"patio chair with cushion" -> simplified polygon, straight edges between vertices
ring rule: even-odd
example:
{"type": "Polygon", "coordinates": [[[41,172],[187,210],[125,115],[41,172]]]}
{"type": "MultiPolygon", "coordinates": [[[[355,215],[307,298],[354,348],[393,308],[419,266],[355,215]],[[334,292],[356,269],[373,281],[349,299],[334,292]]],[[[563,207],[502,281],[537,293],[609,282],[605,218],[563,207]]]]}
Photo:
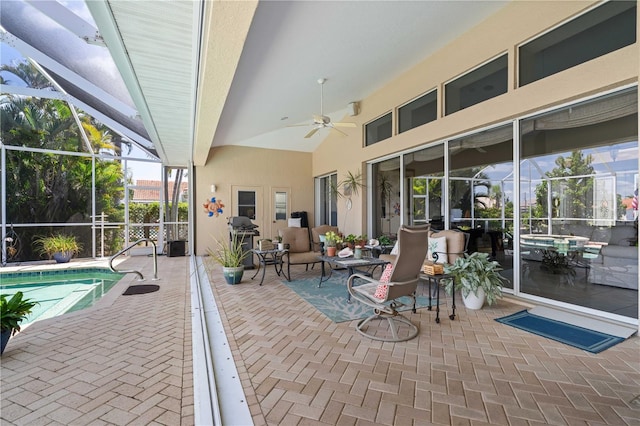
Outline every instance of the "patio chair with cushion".
{"type": "Polygon", "coordinates": [[[350,276],[347,282],[348,290],[352,298],[374,309],[374,314],[358,322],[356,326],[357,332],[375,340],[397,342],[411,339],[418,335],[418,327],[397,311],[400,307],[409,306],[399,299],[403,297],[408,298],[413,302],[412,311],[416,313],[416,303],[415,294],[420,275],[427,251],[429,225],[415,227],[401,226],[398,233],[398,254],[392,264],[388,265],[378,281],[367,275],[357,273],[350,276]],[[374,320],[382,321],[386,319],[388,323],[388,329],[384,327],[370,327],[369,323],[374,320]],[[366,284],[354,285],[355,279],[366,280],[366,284]]]}
{"type": "MultiPolygon", "coordinates": [[[[463,232],[458,230],[445,230],[435,232],[429,231],[429,241],[427,255],[426,259],[439,263],[453,263],[459,257],[463,256],[468,250],[469,234],[463,232]]],[[[396,242],[396,245],[390,254],[381,254],[379,257],[390,262],[394,262],[397,255],[397,251],[398,247],[396,242]]]]}
{"type": "Polygon", "coordinates": [[[467,253],[470,236],[470,234],[457,230],[445,230],[436,232],[430,232],[429,241],[428,260],[432,260],[437,263],[449,264],[453,264],[457,258],[462,257],[467,253]]]}
{"type": "Polygon", "coordinates": [[[309,233],[307,228],[295,227],[289,227],[280,230],[279,233],[282,238],[282,242],[288,249],[288,253],[283,256],[283,261],[287,266],[287,279],[291,280],[290,265],[306,265],[306,271],[310,265],[321,262],[319,258],[320,252],[312,251],[309,239],[309,233]]]}
{"type": "Polygon", "coordinates": [[[312,248],[314,251],[321,252],[323,247],[322,245],[321,236],[324,236],[327,232],[332,231],[339,235],[339,230],[337,226],[324,225],[320,225],[311,229],[312,233],[312,244],[313,244],[312,248]]]}

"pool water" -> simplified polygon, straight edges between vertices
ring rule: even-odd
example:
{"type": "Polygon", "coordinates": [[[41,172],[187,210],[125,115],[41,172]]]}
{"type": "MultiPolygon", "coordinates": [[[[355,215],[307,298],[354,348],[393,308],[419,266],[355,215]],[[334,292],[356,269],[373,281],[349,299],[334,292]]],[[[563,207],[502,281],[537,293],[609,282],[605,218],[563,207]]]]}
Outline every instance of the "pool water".
{"type": "Polygon", "coordinates": [[[124,275],[111,272],[109,269],[88,268],[80,270],[21,272],[0,274],[0,294],[5,294],[9,298],[19,291],[24,292],[24,297],[38,302],[26,319],[21,323],[22,327],[33,322],[80,310],[91,306],[111,289],[124,275]]]}

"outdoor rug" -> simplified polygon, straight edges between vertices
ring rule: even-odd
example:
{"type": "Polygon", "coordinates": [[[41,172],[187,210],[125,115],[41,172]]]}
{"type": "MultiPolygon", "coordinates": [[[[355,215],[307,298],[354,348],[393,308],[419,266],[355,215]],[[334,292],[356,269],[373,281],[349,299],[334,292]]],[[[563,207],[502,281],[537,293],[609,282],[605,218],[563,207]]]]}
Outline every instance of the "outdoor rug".
{"type": "MultiPolygon", "coordinates": [[[[348,293],[345,278],[332,278],[327,281],[323,282],[320,288],[317,287],[320,278],[317,277],[313,278],[306,278],[294,280],[290,282],[284,280],[281,282],[291,289],[297,294],[334,322],[338,323],[348,321],[365,318],[369,316],[373,313],[373,308],[354,300],[350,303],[347,303],[348,293]]],[[[427,296],[417,296],[416,308],[423,308],[429,306],[429,301],[427,296]]],[[[410,312],[411,306],[402,308],[410,312]]],[[[435,298],[432,302],[432,306],[436,305],[435,298]]],[[[406,298],[408,304],[411,298],[406,298]]]]}
{"type": "Polygon", "coordinates": [[[496,321],[575,347],[593,353],[598,353],[615,345],[625,340],[624,338],[605,333],[556,320],[532,314],[528,310],[523,310],[510,315],[496,319],[496,321]]]}

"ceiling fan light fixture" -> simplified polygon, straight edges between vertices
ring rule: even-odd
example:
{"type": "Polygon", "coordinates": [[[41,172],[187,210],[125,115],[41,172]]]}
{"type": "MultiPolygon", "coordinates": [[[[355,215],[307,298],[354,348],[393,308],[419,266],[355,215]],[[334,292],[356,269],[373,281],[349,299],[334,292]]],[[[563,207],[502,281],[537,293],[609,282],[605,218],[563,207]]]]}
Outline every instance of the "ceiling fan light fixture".
{"type": "MultiPolygon", "coordinates": [[[[332,129],[345,136],[347,136],[346,133],[336,128],[337,127],[356,127],[356,123],[345,123],[341,122],[333,123],[330,117],[324,115],[323,108],[323,86],[326,81],[325,77],[317,80],[321,87],[320,100],[320,114],[316,115],[313,115],[313,121],[310,125],[314,127],[303,137],[305,138],[309,138],[313,136],[317,131],[323,128],[327,128],[332,129]]],[[[288,126],[291,127],[297,127],[302,125],[288,126]]]]}

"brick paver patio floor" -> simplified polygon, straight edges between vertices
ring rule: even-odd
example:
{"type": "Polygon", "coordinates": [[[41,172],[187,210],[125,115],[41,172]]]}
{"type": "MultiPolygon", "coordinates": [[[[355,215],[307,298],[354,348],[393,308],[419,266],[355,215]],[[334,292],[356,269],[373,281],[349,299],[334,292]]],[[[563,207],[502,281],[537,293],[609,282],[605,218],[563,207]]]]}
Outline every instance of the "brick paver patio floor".
{"type": "MultiPolygon", "coordinates": [[[[255,425],[418,425],[422,424],[511,425],[640,425],[640,421],[640,340],[637,335],[599,354],[592,354],[498,323],[493,319],[524,308],[504,299],[495,306],[472,312],[459,305],[456,320],[448,320],[448,300],[444,302],[441,324],[434,323],[435,312],[422,309],[408,317],[420,326],[419,338],[396,344],[369,340],[355,332],[353,322],[334,323],[282,284],[271,268],[262,287],[246,273],[241,285],[226,285],[218,267],[211,270],[210,278],[255,425]]],[[[73,425],[132,424],[190,425],[194,423],[188,257],[162,258],[159,264],[160,291],[144,295],[122,296],[124,289],[136,279],[128,275],[95,308],[35,323],[10,341],[1,361],[1,425],[73,425]]],[[[151,276],[151,260],[135,257],[125,263],[126,268],[142,265],[144,274],[151,276]]],[[[317,268],[306,273],[302,267],[294,271],[294,277],[318,276],[317,268]]]]}

